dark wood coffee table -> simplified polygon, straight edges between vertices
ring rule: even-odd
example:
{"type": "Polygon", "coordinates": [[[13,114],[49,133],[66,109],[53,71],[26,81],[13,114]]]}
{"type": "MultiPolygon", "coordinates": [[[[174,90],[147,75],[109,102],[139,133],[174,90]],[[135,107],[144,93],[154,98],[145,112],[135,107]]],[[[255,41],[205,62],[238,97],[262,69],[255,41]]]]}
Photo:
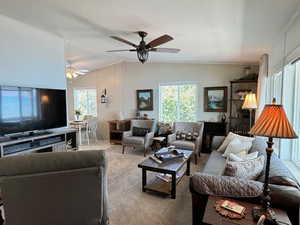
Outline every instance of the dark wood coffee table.
{"type": "MultiPolygon", "coordinates": [[[[180,181],[184,175],[190,176],[190,159],[193,152],[192,151],[175,149],[184,153],[186,157],[181,158],[160,164],[149,158],[138,164],[138,168],[142,168],[142,189],[144,193],[146,190],[158,192],[164,194],[170,195],[174,200],[176,197],[176,186],[180,181]],[[147,183],[147,171],[150,171],[159,173],[170,174],[172,178],[171,182],[166,182],[156,177],[154,179],[147,183]],[[186,165],[186,170],[183,170],[184,165],[186,165]],[[176,178],[177,175],[177,180],[176,178]]],[[[160,150],[157,152],[166,151],[166,148],[160,150]]]]}
{"type": "MultiPolygon", "coordinates": [[[[208,225],[255,225],[258,223],[253,220],[252,213],[252,208],[259,205],[243,201],[237,200],[221,197],[209,196],[205,211],[205,213],[203,219],[203,224],[208,225]],[[246,214],[245,218],[241,219],[232,219],[222,216],[218,213],[214,207],[216,201],[221,200],[223,199],[224,201],[225,199],[234,201],[243,206],[246,207],[246,214]]],[[[283,222],[279,224],[282,224],[291,225],[291,223],[285,211],[277,209],[274,209],[278,221],[283,222]]]]}

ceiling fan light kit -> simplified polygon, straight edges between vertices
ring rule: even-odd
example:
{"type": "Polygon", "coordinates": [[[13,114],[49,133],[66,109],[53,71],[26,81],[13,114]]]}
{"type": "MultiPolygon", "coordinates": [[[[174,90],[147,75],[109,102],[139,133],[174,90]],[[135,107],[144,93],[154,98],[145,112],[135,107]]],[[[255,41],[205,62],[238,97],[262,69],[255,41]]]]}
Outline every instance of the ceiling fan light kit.
{"type": "Polygon", "coordinates": [[[78,77],[84,75],[90,71],[84,69],[82,70],[78,70],[71,66],[71,64],[70,64],[66,66],[66,78],[70,80],[78,77]]]}
{"type": "Polygon", "coordinates": [[[135,49],[120,50],[116,50],[106,51],[109,52],[119,52],[128,51],[132,52],[136,50],[138,59],[141,63],[145,63],[148,60],[150,51],[157,52],[173,53],[177,53],[181,50],[180,49],[170,48],[156,48],[156,47],[172,40],[174,39],[171,36],[167,35],[160,36],[160,37],[153,40],[147,44],[144,40],[144,39],[147,35],[147,33],[143,31],[140,31],[136,32],[141,38],[142,39],[138,45],[135,44],[122,38],[116,36],[112,36],[110,37],[116,40],[129,45],[135,48],[135,49]]]}

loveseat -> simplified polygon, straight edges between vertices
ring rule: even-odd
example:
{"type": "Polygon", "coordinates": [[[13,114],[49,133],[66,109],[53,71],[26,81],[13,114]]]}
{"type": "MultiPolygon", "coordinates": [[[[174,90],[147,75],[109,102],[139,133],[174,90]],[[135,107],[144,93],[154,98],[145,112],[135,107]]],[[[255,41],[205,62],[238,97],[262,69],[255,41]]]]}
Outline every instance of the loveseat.
{"type": "MultiPolygon", "coordinates": [[[[286,211],[293,225],[300,225],[299,217],[300,211],[300,191],[298,182],[288,169],[274,152],[271,159],[270,176],[271,202],[271,207],[282,209],[286,211]]],[[[237,190],[240,188],[234,186],[239,182],[231,182],[230,184],[231,179],[239,179],[237,178],[223,176],[224,168],[225,170],[226,160],[221,153],[216,150],[224,140],[224,137],[214,137],[212,145],[212,151],[207,162],[202,171],[196,172],[190,179],[190,190],[192,195],[193,215],[193,225],[197,225],[202,224],[202,219],[204,215],[205,209],[209,194],[203,192],[203,177],[222,179],[230,185],[232,185],[232,187],[223,188],[223,190],[237,190]]],[[[261,154],[265,154],[266,143],[264,138],[256,137],[250,150],[250,153],[257,151],[261,154]]],[[[256,203],[260,203],[260,197],[258,196],[249,197],[241,196],[229,196],[234,192],[221,196],[232,197],[256,203]]],[[[262,189],[264,178],[264,169],[263,171],[256,181],[250,181],[250,185],[253,185],[262,189]]],[[[248,181],[241,181],[242,185],[241,188],[245,188],[245,184],[242,183],[248,181]]],[[[209,190],[209,193],[214,192],[209,190]]]]}

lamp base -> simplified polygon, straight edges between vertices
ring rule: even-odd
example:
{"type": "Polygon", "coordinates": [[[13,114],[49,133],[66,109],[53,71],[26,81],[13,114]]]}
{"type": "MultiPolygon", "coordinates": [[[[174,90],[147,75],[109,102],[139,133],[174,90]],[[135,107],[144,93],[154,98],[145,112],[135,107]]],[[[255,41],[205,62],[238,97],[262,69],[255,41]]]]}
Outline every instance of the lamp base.
{"type": "Polygon", "coordinates": [[[276,221],[275,212],[271,209],[270,208],[266,209],[259,207],[253,207],[252,211],[253,219],[256,221],[258,221],[262,215],[265,215],[266,217],[264,224],[271,225],[278,225],[278,222],[276,221]]]}

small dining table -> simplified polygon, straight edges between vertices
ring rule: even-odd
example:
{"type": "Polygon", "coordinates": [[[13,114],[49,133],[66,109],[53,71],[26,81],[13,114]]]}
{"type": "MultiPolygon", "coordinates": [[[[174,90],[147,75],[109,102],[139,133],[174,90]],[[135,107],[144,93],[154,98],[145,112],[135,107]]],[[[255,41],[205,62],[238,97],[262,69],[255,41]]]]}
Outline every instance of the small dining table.
{"type": "Polygon", "coordinates": [[[73,127],[77,128],[78,130],[79,141],[79,145],[83,144],[82,143],[82,139],[81,132],[82,128],[87,127],[87,123],[88,125],[87,121],[83,120],[81,121],[71,121],[69,124],[73,127]]]}

